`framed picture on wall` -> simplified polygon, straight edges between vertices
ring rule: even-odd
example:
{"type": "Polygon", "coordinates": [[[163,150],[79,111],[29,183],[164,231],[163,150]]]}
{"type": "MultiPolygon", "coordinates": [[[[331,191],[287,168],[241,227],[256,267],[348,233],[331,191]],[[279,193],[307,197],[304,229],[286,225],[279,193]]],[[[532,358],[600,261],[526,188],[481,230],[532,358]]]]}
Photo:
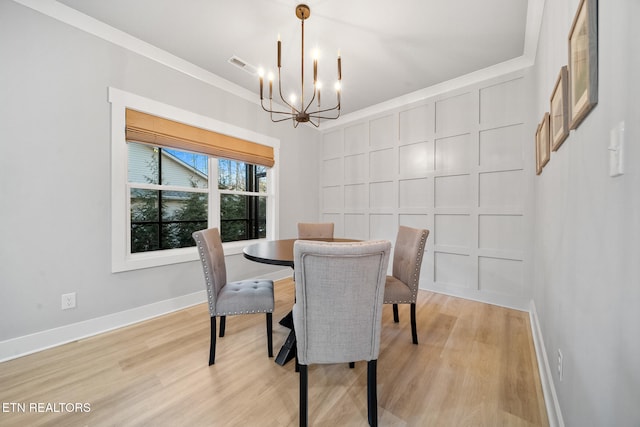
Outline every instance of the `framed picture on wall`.
{"type": "Polygon", "coordinates": [[[550,100],[550,133],[551,147],[552,151],[556,151],[568,136],[569,134],[567,87],[567,67],[563,66],[560,71],[550,100]]]}
{"type": "Polygon", "coordinates": [[[550,158],[550,126],[549,128],[550,116],[548,112],[544,114],[542,122],[538,125],[535,137],[536,159],[536,174],[540,175],[544,166],[549,162],[550,158]]]}
{"type": "Polygon", "coordinates": [[[569,83],[570,128],[575,130],[597,103],[598,95],[598,59],[597,0],[581,0],[576,13],[569,35],[569,63],[568,67],[569,83]]]}

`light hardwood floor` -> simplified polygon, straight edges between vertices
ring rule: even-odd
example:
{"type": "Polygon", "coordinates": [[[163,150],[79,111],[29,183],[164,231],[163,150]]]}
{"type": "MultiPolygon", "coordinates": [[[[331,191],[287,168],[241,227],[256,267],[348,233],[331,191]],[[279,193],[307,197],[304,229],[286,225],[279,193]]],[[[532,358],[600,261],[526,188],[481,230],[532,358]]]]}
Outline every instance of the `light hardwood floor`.
{"type": "MultiPolygon", "coordinates": [[[[165,316],[0,364],[0,426],[295,426],[298,421],[298,378],[292,361],[283,368],[267,357],[264,314],[227,317],[226,337],[219,339],[215,366],[208,367],[209,317],[206,305],[201,304],[165,316]],[[86,411],[67,412],[70,404],[88,404],[80,408],[86,411]]],[[[393,323],[391,306],[384,307],[380,355],[378,361],[378,410],[380,426],[548,426],[527,313],[428,292],[420,290],[417,309],[419,345],[411,344],[408,306],[400,306],[400,324],[393,323]]],[[[346,365],[322,365],[309,367],[309,421],[313,426],[367,426],[366,363],[360,361],[353,370],[346,365]]],[[[291,308],[293,300],[293,284],[289,279],[276,283],[276,311],[274,315],[274,349],[275,355],[289,331],[275,322],[291,308]]]]}

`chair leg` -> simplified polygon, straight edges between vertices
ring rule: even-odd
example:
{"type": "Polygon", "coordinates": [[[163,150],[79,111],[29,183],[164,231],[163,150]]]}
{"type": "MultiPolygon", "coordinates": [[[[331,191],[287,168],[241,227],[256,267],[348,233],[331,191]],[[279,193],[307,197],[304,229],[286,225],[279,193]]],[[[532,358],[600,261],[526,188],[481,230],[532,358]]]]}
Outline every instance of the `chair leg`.
{"type": "Polygon", "coordinates": [[[368,419],[370,427],[377,427],[378,422],[377,407],[377,360],[368,361],[367,372],[367,383],[368,405],[368,419]]]}
{"type": "Polygon", "coordinates": [[[267,341],[268,349],[268,355],[270,358],[273,357],[273,353],[272,334],[272,313],[266,313],[266,319],[267,337],[268,343],[267,341]]]}
{"type": "Polygon", "coordinates": [[[220,326],[219,337],[224,337],[225,333],[226,320],[226,316],[220,316],[220,326]]]}
{"type": "Polygon", "coordinates": [[[413,344],[417,345],[418,343],[417,333],[416,316],[416,304],[412,303],[410,308],[411,316],[411,324],[412,336],[413,344]]]}
{"type": "Polygon", "coordinates": [[[299,365],[300,373],[300,390],[299,417],[299,423],[300,427],[306,427],[308,423],[308,365],[299,365]]]}
{"type": "Polygon", "coordinates": [[[211,316],[211,330],[210,349],[209,362],[209,366],[213,365],[215,362],[216,339],[216,318],[215,316],[211,316]]]}
{"type": "Polygon", "coordinates": [[[393,314],[394,322],[396,323],[400,322],[399,321],[398,304],[393,304],[393,314]]]}

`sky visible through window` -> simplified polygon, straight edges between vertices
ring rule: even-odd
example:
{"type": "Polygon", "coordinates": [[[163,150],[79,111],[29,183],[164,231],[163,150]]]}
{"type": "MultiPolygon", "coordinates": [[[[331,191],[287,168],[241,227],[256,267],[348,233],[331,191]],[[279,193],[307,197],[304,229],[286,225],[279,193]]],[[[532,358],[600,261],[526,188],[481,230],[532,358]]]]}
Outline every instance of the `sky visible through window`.
{"type": "Polygon", "coordinates": [[[166,148],[165,151],[166,151],[186,164],[196,169],[200,172],[208,176],[208,156],[201,154],[175,150],[166,148]]]}

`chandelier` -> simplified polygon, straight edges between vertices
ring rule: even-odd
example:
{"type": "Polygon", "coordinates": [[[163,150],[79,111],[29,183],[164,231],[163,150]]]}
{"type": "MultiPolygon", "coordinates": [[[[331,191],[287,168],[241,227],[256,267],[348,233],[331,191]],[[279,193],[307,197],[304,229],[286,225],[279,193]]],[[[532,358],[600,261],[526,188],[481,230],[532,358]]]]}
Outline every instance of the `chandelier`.
{"type": "Polygon", "coordinates": [[[335,87],[337,102],[334,107],[322,109],[321,104],[321,85],[317,78],[318,61],[317,54],[313,59],[313,96],[305,107],[304,88],[304,22],[310,15],[310,8],[304,4],[299,4],[295,9],[296,15],[301,21],[302,34],[301,55],[301,87],[299,104],[294,94],[288,102],[282,95],[281,74],[281,41],[278,35],[277,48],[278,86],[278,93],[281,101],[290,108],[290,111],[281,111],[273,108],[273,73],[269,73],[268,78],[269,82],[268,109],[265,105],[263,93],[263,86],[264,70],[259,70],[260,99],[262,108],[269,113],[273,122],[281,122],[287,120],[292,120],[294,128],[300,123],[310,123],[316,127],[319,127],[321,119],[337,119],[340,115],[341,66],[341,58],[339,52],[337,57],[338,78],[335,87]],[[314,103],[317,105],[311,108],[314,103]],[[324,115],[328,113],[332,115],[324,115]]]}

